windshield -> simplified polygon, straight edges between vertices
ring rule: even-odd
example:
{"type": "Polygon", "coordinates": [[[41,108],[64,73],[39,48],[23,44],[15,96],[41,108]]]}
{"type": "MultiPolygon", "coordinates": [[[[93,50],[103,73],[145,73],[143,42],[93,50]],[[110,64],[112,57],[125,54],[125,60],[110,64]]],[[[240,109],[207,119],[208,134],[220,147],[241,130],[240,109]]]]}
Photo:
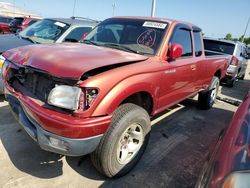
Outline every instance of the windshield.
{"type": "Polygon", "coordinates": [[[213,51],[222,53],[230,55],[232,55],[234,51],[235,46],[234,44],[221,41],[211,40],[204,39],[204,46],[205,50],[213,51]]]}
{"type": "Polygon", "coordinates": [[[161,43],[165,31],[167,27],[167,23],[161,22],[140,20],[130,19],[117,19],[109,19],[105,21],[100,24],[93,30],[87,36],[83,42],[90,44],[108,47],[122,50],[142,54],[147,54],[152,55],[156,53],[161,43]]]}
{"type": "Polygon", "coordinates": [[[37,43],[52,43],[56,41],[69,27],[69,25],[64,23],[53,20],[44,19],[33,24],[26,29],[19,33],[20,36],[24,38],[28,38],[37,43]]]}
{"type": "Polygon", "coordinates": [[[15,18],[9,23],[12,25],[19,25],[23,22],[24,18],[15,18]]]}

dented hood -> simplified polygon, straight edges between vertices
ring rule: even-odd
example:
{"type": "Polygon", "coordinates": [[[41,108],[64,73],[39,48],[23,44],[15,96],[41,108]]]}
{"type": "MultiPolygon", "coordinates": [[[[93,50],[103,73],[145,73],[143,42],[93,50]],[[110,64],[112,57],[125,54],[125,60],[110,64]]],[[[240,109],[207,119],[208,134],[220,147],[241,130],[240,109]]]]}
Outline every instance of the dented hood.
{"type": "Polygon", "coordinates": [[[12,62],[18,64],[31,67],[47,72],[52,75],[57,77],[68,78],[80,79],[84,73],[93,69],[107,66],[117,64],[132,62],[136,62],[145,60],[149,57],[143,55],[135,54],[119,50],[108,48],[84,44],[64,43],[65,44],[37,45],[31,45],[7,51],[2,55],[7,59],[12,62]]]}

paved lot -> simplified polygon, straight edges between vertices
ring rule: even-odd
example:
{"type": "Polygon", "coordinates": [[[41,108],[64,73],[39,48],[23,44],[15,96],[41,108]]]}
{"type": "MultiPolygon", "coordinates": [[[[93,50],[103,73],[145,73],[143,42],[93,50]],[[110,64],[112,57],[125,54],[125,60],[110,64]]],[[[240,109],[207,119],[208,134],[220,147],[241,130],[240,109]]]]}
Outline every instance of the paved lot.
{"type": "MultiPolygon", "coordinates": [[[[152,122],[154,124],[149,145],[142,159],[132,172],[122,178],[113,180],[107,179],[98,173],[92,165],[89,156],[79,157],[66,157],[43,151],[34,143],[15,121],[10,112],[9,105],[0,98],[0,187],[60,187],[146,187],[193,187],[207,153],[210,145],[222,129],[228,125],[232,117],[233,113],[237,110],[237,106],[233,105],[235,101],[241,101],[246,93],[250,86],[250,76],[248,74],[246,79],[238,82],[234,88],[221,87],[220,92],[219,99],[211,110],[205,111],[197,109],[196,104],[196,98],[188,100],[163,113],[152,122]]],[[[250,72],[250,66],[248,72],[250,72]]]]}

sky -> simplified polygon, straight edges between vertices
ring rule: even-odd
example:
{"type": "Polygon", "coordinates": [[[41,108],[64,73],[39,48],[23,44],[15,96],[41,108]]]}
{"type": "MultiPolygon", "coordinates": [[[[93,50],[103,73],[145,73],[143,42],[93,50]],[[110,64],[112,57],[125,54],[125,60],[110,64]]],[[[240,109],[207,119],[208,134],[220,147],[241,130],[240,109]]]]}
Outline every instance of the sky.
{"type": "MultiPolygon", "coordinates": [[[[224,38],[227,33],[231,33],[233,37],[240,37],[244,33],[248,19],[250,16],[250,0],[156,0],[156,10],[155,15],[156,17],[176,19],[190,22],[202,28],[202,29],[206,36],[224,38]]],[[[152,0],[1,0],[0,1],[12,3],[19,7],[40,15],[43,17],[69,17],[73,15],[74,1],[76,1],[75,12],[74,16],[88,17],[94,19],[103,20],[112,16],[113,12],[112,4],[115,3],[115,7],[114,16],[150,16],[152,0]]],[[[250,37],[250,24],[249,24],[246,37],[250,37]]]]}

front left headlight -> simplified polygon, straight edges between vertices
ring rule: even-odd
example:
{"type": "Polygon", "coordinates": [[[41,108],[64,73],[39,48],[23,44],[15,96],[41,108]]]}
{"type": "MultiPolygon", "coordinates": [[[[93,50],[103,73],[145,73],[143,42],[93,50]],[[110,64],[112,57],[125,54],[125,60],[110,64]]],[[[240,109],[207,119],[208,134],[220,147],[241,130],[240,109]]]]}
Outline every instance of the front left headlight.
{"type": "Polygon", "coordinates": [[[0,74],[2,75],[3,70],[2,72],[2,70],[5,60],[5,59],[1,54],[0,57],[0,74]]]}
{"type": "Polygon", "coordinates": [[[52,89],[48,97],[48,104],[58,107],[67,109],[72,110],[77,110],[79,107],[79,102],[81,93],[81,89],[77,87],[64,85],[57,85],[56,87],[52,89]]]}

